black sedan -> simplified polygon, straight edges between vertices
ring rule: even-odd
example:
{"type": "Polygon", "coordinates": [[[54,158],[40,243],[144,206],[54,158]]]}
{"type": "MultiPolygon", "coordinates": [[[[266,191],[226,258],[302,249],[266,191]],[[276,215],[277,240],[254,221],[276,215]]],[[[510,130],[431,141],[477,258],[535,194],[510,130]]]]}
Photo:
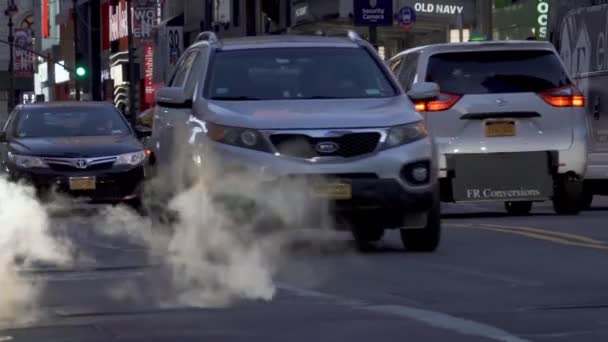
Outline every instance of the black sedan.
{"type": "Polygon", "coordinates": [[[113,203],[124,202],[138,203],[140,197],[142,183],[144,179],[144,165],[147,155],[135,132],[124,117],[112,104],[103,102],[57,102],[22,105],[18,106],[9,118],[4,131],[0,132],[0,140],[2,147],[2,162],[11,180],[23,180],[33,185],[43,194],[56,191],[86,198],[93,202],[113,203]]]}

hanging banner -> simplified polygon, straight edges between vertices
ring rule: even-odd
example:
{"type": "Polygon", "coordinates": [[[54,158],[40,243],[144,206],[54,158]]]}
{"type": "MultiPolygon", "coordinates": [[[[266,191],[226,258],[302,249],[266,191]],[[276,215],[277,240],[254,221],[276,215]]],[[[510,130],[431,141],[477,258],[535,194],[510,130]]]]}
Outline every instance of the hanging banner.
{"type": "Polygon", "coordinates": [[[34,55],[30,51],[34,49],[33,42],[33,31],[30,29],[20,29],[14,29],[14,43],[15,47],[14,52],[14,76],[19,77],[33,77],[34,71],[34,64],[35,60],[34,55]]]}
{"type": "Polygon", "coordinates": [[[153,75],[154,65],[154,48],[153,44],[149,43],[144,46],[144,77],[145,99],[145,103],[150,104],[154,103],[154,95],[155,91],[153,75]]]}
{"type": "Polygon", "coordinates": [[[158,0],[138,0],[133,2],[134,6],[133,9],[133,34],[135,38],[146,40],[152,39],[152,31],[154,26],[158,25],[160,18],[159,13],[160,9],[158,0]]]}

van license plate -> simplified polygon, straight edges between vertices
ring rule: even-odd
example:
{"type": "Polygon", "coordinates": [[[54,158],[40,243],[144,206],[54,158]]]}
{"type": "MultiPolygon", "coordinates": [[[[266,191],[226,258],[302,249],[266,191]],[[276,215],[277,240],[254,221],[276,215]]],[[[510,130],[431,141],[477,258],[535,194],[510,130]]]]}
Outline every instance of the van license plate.
{"type": "Polygon", "coordinates": [[[317,184],[313,186],[313,195],[317,197],[321,197],[330,199],[341,200],[346,200],[352,198],[352,188],[350,184],[344,183],[327,183],[325,184],[317,184]]]}
{"type": "Polygon", "coordinates": [[[94,177],[70,177],[69,182],[69,186],[70,190],[76,191],[81,190],[95,190],[96,188],[96,178],[94,177]]]}
{"type": "Polygon", "coordinates": [[[514,121],[490,121],[492,122],[487,122],[485,128],[487,137],[507,137],[516,135],[516,127],[514,121]]]}

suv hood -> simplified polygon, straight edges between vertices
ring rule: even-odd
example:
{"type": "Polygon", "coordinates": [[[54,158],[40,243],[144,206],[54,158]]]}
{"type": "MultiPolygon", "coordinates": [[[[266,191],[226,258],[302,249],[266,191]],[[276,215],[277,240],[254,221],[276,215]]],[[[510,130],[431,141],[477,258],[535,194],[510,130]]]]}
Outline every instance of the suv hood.
{"type": "Polygon", "coordinates": [[[414,109],[412,104],[406,96],[399,96],[388,98],[362,99],[300,100],[244,101],[209,101],[200,112],[206,113],[203,119],[222,125],[258,129],[319,129],[342,128],[361,128],[384,127],[400,125],[418,121],[423,119],[414,109]]]}

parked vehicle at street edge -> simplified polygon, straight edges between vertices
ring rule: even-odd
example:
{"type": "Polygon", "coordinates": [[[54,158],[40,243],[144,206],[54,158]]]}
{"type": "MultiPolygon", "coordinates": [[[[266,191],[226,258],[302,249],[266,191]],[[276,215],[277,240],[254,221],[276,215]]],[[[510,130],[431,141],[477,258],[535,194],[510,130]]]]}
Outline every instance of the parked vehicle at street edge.
{"type": "MultiPolygon", "coordinates": [[[[433,144],[420,115],[399,84],[372,46],[352,32],[342,37],[300,36],[273,36],[218,40],[214,33],[204,32],[182,57],[168,86],[159,90],[156,95],[157,105],[150,144],[156,164],[171,163],[172,146],[191,145],[221,157],[224,162],[238,169],[256,171],[262,184],[272,188],[282,180],[294,176],[312,181],[321,175],[324,181],[311,187],[311,196],[323,196],[335,205],[333,215],[350,219],[353,235],[361,246],[381,239],[386,229],[400,229],[404,246],[409,250],[434,251],[439,244],[441,227],[438,188],[435,173],[429,171],[437,168],[433,144]],[[197,137],[188,141],[170,141],[179,138],[174,132],[184,123],[188,124],[186,137],[197,137]]],[[[203,164],[210,163],[205,153],[193,157],[203,164]]],[[[426,90],[416,96],[429,96],[426,90]]]]}
{"type": "Polygon", "coordinates": [[[392,58],[388,63],[425,119],[426,123],[436,140],[439,158],[437,171],[440,181],[442,202],[502,201],[510,214],[526,214],[531,211],[533,202],[552,200],[555,211],[560,214],[577,214],[583,205],[583,183],[587,159],[587,122],[584,97],[566,71],[554,47],[548,42],[526,41],[485,41],[477,42],[429,45],[405,51],[392,58]],[[434,89],[439,95],[428,98],[419,96],[422,90],[434,89]]]}
{"type": "Polygon", "coordinates": [[[146,153],[135,132],[124,117],[111,103],[103,102],[67,102],[42,103],[19,105],[11,114],[0,136],[1,148],[1,161],[10,179],[14,181],[23,181],[36,187],[42,197],[54,191],[67,194],[97,203],[117,203],[124,202],[135,205],[139,205],[144,175],[143,165],[146,158],[146,153]]]}

